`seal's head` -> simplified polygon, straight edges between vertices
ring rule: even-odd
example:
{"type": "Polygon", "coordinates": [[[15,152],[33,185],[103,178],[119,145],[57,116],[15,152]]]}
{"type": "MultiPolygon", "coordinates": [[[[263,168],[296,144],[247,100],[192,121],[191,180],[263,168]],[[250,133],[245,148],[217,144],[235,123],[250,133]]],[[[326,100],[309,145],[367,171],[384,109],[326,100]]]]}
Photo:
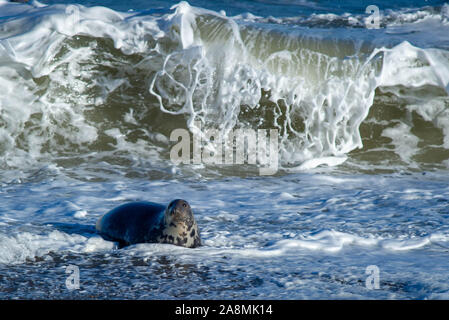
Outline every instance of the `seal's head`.
{"type": "Polygon", "coordinates": [[[200,246],[201,242],[197,224],[194,218],[192,210],[188,202],[181,199],[177,199],[170,202],[165,211],[165,228],[163,231],[163,237],[166,236],[167,242],[191,248],[200,246]]]}
{"type": "Polygon", "coordinates": [[[176,224],[184,223],[189,227],[195,223],[192,210],[190,206],[187,201],[181,199],[172,200],[167,207],[165,215],[166,215],[166,222],[176,224]]]}

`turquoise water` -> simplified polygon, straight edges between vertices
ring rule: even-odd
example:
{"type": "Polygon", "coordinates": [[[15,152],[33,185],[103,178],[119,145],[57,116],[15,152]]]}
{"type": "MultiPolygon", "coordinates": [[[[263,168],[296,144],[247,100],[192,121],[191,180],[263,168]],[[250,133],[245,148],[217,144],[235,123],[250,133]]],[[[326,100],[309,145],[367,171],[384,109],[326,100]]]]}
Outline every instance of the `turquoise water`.
{"type": "Polygon", "coordinates": [[[448,299],[449,206],[448,202],[449,108],[449,6],[440,1],[410,2],[218,1],[166,2],[159,1],[49,2],[22,4],[0,2],[0,298],[5,299],[387,299],[448,299]],[[100,216],[124,202],[144,200],[167,204],[174,198],[185,198],[192,206],[204,244],[196,250],[161,244],[138,244],[121,249],[97,235],[93,226],[100,216]],[[181,128],[192,134],[204,129],[215,129],[223,136],[235,129],[276,129],[279,134],[278,169],[274,175],[260,176],[260,164],[174,164],[170,157],[172,131],[181,128]],[[368,28],[366,5],[377,5],[381,14],[378,28],[368,28]],[[79,269],[79,287],[73,289],[66,285],[73,267],[79,269]]]}

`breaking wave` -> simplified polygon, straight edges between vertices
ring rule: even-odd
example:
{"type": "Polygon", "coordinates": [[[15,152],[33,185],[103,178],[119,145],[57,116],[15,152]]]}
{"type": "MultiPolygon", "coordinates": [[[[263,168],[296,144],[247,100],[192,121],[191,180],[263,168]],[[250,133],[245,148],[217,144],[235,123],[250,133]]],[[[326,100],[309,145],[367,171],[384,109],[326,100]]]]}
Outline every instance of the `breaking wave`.
{"type": "Polygon", "coordinates": [[[441,35],[448,29],[449,6],[423,8],[415,11],[385,12],[379,30],[366,30],[362,16],[313,15],[308,17],[274,19],[253,16],[249,14],[232,17],[181,2],[170,9],[123,13],[103,7],[86,7],[79,5],[44,5],[34,1],[30,5],[14,4],[0,1],[0,163],[3,168],[25,168],[48,162],[63,166],[74,166],[87,162],[104,162],[121,165],[143,161],[166,162],[169,157],[171,130],[184,127],[194,132],[197,121],[205,128],[218,128],[225,135],[235,128],[279,129],[279,162],[284,169],[307,169],[323,164],[340,164],[349,157],[348,163],[358,167],[385,168],[394,164],[414,168],[432,164],[449,165],[449,55],[447,43],[441,35]],[[424,33],[430,28],[440,31],[431,39],[424,33]]]}

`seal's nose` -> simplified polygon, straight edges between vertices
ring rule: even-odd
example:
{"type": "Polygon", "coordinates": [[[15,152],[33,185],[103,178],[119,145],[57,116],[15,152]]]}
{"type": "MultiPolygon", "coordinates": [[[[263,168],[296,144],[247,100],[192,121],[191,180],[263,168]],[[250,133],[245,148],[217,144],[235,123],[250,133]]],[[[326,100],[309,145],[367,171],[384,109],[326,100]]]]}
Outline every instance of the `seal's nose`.
{"type": "Polygon", "coordinates": [[[185,211],[186,210],[190,209],[190,207],[187,201],[180,199],[175,199],[177,200],[173,200],[169,205],[169,211],[172,215],[176,213],[181,213],[185,211]]]}

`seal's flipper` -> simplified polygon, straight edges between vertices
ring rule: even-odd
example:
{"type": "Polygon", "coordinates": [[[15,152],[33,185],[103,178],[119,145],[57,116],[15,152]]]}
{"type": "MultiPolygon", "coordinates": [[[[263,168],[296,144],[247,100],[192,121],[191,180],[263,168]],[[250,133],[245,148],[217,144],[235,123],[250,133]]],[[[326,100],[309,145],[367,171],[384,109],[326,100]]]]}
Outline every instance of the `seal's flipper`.
{"type": "Polygon", "coordinates": [[[124,241],[119,240],[117,241],[118,240],[114,241],[117,243],[117,249],[121,249],[127,246],[129,246],[129,243],[128,243],[124,241]]]}

